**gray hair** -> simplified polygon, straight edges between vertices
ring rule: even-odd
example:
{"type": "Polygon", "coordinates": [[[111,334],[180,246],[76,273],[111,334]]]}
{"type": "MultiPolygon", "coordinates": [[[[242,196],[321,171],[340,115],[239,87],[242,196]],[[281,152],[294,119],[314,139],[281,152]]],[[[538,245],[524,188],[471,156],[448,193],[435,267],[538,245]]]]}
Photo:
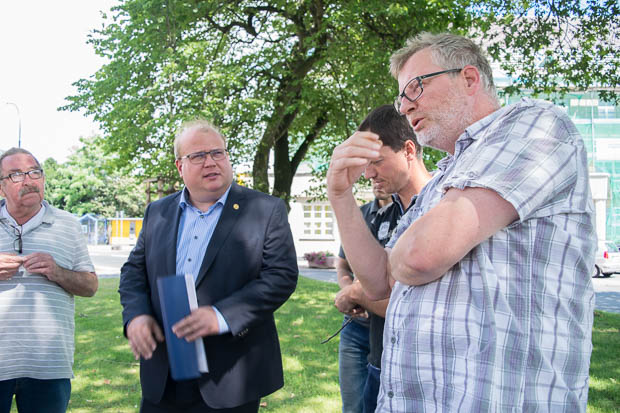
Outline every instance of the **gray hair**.
{"type": "Polygon", "coordinates": [[[5,158],[13,155],[20,154],[25,154],[31,156],[34,160],[38,168],[41,168],[41,164],[39,162],[33,154],[27,150],[20,148],[13,147],[4,152],[5,153],[0,154],[0,175],[3,175],[2,168],[2,164],[5,158]]]}
{"type": "Polygon", "coordinates": [[[203,119],[191,120],[193,121],[184,122],[179,128],[175,136],[174,143],[173,145],[175,158],[179,159],[179,143],[181,138],[187,131],[192,130],[197,130],[206,133],[214,133],[221,137],[221,138],[226,146],[226,140],[218,128],[208,121],[203,119]]]}
{"type": "Polygon", "coordinates": [[[429,47],[433,63],[447,69],[462,68],[468,65],[476,67],[480,73],[485,92],[493,99],[497,101],[497,94],[493,79],[492,69],[481,48],[469,39],[461,36],[448,33],[434,34],[426,32],[422,32],[416,36],[412,37],[407,40],[406,46],[395,52],[390,59],[390,71],[393,77],[397,78],[399,73],[412,55],[429,47]]]}

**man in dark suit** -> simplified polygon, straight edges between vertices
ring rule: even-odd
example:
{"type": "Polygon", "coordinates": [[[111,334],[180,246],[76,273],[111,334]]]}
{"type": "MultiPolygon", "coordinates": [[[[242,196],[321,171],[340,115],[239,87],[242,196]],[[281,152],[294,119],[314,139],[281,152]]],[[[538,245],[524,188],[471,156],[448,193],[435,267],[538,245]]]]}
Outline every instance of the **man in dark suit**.
{"type": "Polygon", "coordinates": [[[219,131],[206,121],[196,121],[182,126],[174,145],[177,168],[185,184],[184,190],[152,203],[146,209],[142,229],[135,247],[122,269],[119,291],[122,303],[125,332],[134,355],[141,360],[140,374],[142,390],[141,412],[257,412],[260,399],[283,386],[282,360],[273,313],[294,292],[298,274],[296,255],[284,203],[276,198],[235,184],[224,138],[219,131]],[[174,382],[170,376],[156,281],[159,276],[188,273],[194,275],[199,308],[173,326],[173,333],[190,341],[203,337],[210,372],[195,380],[174,382]]]}

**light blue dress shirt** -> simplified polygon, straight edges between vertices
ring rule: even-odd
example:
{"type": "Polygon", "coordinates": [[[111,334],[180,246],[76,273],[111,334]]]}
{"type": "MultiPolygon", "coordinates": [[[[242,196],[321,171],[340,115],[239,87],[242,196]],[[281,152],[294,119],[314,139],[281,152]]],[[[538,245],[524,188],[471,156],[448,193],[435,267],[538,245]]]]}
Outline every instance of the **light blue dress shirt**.
{"type": "MultiPolygon", "coordinates": [[[[184,189],[181,194],[179,205],[181,209],[181,214],[178,231],[177,238],[176,271],[177,275],[191,274],[196,281],[209,243],[222,212],[230,190],[230,186],[223,196],[215,202],[206,212],[201,211],[190,203],[188,198],[187,189],[184,189]]],[[[219,330],[220,334],[227,333],[230,329],[225,319],[216,307],[212,306],[214,308],[218,321],[219,330]]]]}

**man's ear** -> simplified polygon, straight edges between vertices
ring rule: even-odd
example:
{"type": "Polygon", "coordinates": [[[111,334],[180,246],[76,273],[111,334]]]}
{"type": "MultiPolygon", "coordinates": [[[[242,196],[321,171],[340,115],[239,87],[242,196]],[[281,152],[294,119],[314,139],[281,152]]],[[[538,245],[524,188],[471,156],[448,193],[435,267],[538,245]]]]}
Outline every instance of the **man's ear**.
{"type": "Polygon", "coordinates": [[[180,160],[176,159],[175,161],[175,165],[179,173],[180,177],[183,177],[182,166],[182,162],[180,160]]]}
{"type": "Polygon", "coordinates": [[[415,145],[412,140],[407,140],[403,149],[405,150],[407,159],[412,160],[416,158],[417,156],[417,152],[415,146],[415,145]]]}
{"type": "Polygon", "coordinates": [[[462,75],[465,80],[466,84],[466,93],[469,95],[473,95],[481,86],[481,79],[479,71],[476,67],[471,65],[466,65],[462,70],[462,75]]]}

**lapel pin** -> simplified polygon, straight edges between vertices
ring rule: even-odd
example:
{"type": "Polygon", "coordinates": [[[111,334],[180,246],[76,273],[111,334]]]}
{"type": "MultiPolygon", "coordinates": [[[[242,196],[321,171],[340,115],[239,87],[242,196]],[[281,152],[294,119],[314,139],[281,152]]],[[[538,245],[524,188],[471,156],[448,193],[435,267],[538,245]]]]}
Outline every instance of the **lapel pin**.
{"type": "Polygon", "coordinates": [[[239,209],[239,205],[236,203],[234,204],[233,205],[233,209],[237,210],[239,209]]]}

